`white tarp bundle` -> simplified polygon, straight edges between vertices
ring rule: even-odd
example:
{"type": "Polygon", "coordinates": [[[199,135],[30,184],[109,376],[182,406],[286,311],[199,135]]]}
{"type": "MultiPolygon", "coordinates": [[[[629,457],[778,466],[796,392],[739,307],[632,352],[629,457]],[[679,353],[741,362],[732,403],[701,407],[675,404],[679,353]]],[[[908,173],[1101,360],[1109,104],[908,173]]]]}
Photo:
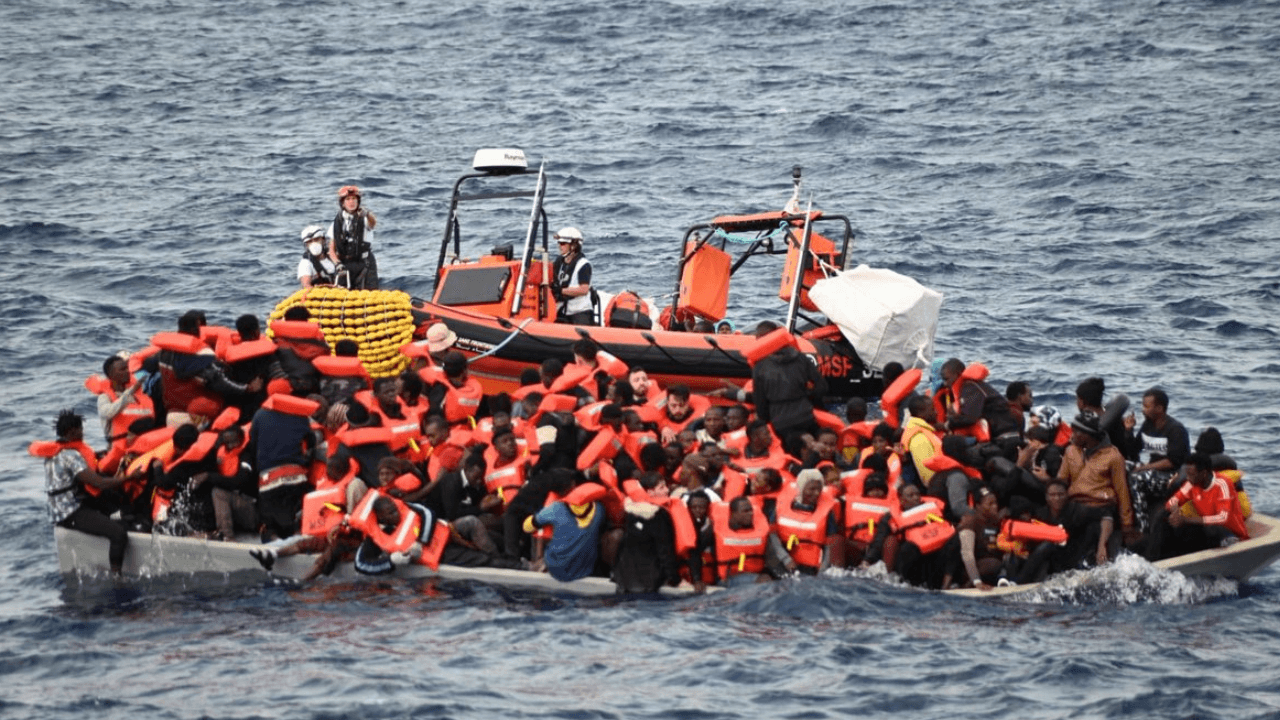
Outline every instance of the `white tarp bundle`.
{"type": "Polygon", "coordinates": [[[810,299],[827,317],[839,327],[867,367],[880,371],[887,362],[898,361],[906,368],[927,367],[932,360],[938,318],[943,299],[941,293],[925,287],[913,279],[887,269],[874,269],[863,264],[855,268],[816,282],[809,292],[810,299]]]}

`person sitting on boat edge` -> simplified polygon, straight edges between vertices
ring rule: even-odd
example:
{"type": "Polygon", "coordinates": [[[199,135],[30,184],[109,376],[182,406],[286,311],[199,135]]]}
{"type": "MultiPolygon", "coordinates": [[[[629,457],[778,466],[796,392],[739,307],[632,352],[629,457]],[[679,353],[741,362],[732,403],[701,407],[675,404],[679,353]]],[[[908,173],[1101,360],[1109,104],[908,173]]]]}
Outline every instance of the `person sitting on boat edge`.
{"type": "Polygon", "coordinates": [[[606,522],[606,514],[599,500],[605,491],[604,486],[588,483],[572,488],[573,474],[565,472],[555,474],[549,489],[565,499],[547,505],[525,519],[523,526],[525,533],[534,533],[540,527],[551,526],[553,533],[543,552],[541,564],[552,577],[565,583],[586,577],[594,570],[599,553],[600,534],[606,522]]]}
{"type": "Polygon", "coordinates": [[[1103,508],[1117,521],[1121,530],[1121,537],[1112,536],[1109,548],[1111,558],[1117,554],[1121,540],[1126,546],[1139,542],[1143,535],[1138,529],[1135,508],[1131,502],[1129,486],[1126,478],[1124,460],[1119,451],[1111,444],[1106,432],[1101,428],[1099,417],[1091,412],[1082,412],[1071,422],[1072,432],[1071,443],[1065,451],[1057,477],[1068,483],[1070,498],[1087,506],[1103,508]]]}
{"type": "Polygon", "coordinates": [[[555,233],[554,238],[558,242],[560,254],[553,264],[553,290],[558,306],[557,322],[579,325],[595,325],[598,306],[598,297],[591,287],[592,266],[582,250],[583,236],[577,227],[565,227],[555,233]]]}
{"type": "Polygon", "coordinates": [[[638,480],[640,486],[652,500],[644,501],[628,497],[624,503],[625,515],[611,576],[615,583],[619,594],[658,592],[663,585],[676,586],[681,582],[675,548],[675,528],[672,514],[663,504],[680,500],[668,500],[668,489],[662,476],[656,473],[644,473],[638,480]]]}
{"type": "Polygon", "coordinates": [[[352,184],[338,189],[338,202],[341,209],[325,233],[330,243],[329,257],[338,268],[338,273],[346,272],[348,276],[346,286],[352,289],[376,290],[380,287],[376,259],[372,251],[373,231],[377,223],[373,214],[362,207],[362,197],[360,189],[352,184]]]}
{"type": "Polygon", "coordinates": [[[1042,542],[1034,547],[1014,580],[1019,584],[1039,582],[1052,574],[1085,566],[1100,566],[1107,563],[1109,558],[1107,546],[1115,525],[1114,519],[1103,508],[1089,507],[1069,499],[1067,483],[1059,478],[1048,481],[1045,492],[1046,504],[1034,511],[1033,519],[1047,525],[1062,526],[1067,532],[1067,543],[1042,542]]]}
{"type": "Polygon", "coordinates": [[[327,252],[327,242],[325,228],[320,225],[310,225],[301,230],[301,240],[304,246],[304,251],[297,267],[297,278],[301,288],[308,288],[319,285],[332,285],[336,275],[336,265],[327,252]]]}
{"type": "Polygon", "coordinates": [[[1187,480],[1154,516],[1145,554],[1150,561],[1227,545],[1250,537],[1241,513],[1235,488],[1227,479],[1213,472],[1211,456],[1201,453],[1191,453],[1185,463],[1187,480]],[[1189,504],[1196,512],[1183,512],[1183,504],[1189,504]]]}
{"type": "Polygon", "coordinates": [[[695,594],[703,594],[706,588],[703,578],[703,554],[709,552],[715,558],[714,575],[718,583],[730,586],[777,579],[796,572],[797,567],[763,513],[745,496],[739,496],[727,503],[715,503],[710,507],[711,524],[699,534],[696,547],[689,554],[688,562],[689,576],[694,579],[695,594]]]}
{"type": "Polygon", "coordinates": [[[124,555],[128,544],[128,534],[125,526],[112,520],[102,510],[92,506],[86,487],[108,490],[119,487],[125,482],[126,477],[103,477],[97,473],[93,452],[83,441],[83,417],[71,410],[62,410],[55,423],[56,444],[49,448],[50,452],[43,453],[46,474],[45,485],[50,522],[54,525],[77,530],[88,534],[107,538],[109,543],[108,558],[111,571],[117,575],[121,573],[124,555]]]}

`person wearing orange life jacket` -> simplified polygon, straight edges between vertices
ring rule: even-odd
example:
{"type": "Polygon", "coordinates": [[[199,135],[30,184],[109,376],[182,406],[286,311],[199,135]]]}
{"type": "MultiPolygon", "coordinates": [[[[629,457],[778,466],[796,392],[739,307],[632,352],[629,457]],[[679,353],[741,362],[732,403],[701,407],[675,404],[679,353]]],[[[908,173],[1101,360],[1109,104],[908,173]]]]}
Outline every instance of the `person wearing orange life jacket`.
{"type": "Polygon", "coordinates": [[[319,381],[319,393],[332,407],[341,404],[351,405],[358,394],[371,388],[371,378],[358,356],[359,346],[353,339],[342,339],[335,343],[333,356],[324,356],[313,359],[312,364],[320,374],[319,381]]]}
{"type": "Polygon", "coordinates": [[[393,438],[392,449],[403,456],[408,454],[412,444],[417,444],[421,437],[421,428],[420,415],[407,409],[400,399],[400,380],[396,377],[381,377],[374,380],[372,394],[357,393],[356,400],[364,404],[369,411],[376,415],[382,426],[390,430],[393,438]]]}
{"type": "Polygon", "coordinates": [[[608,386],[614,378],[626,379],[629,370],[626,364],[614,356],[601,350],[598,344],[589,338],[584,337],[575,342],[573,348],[574,360],[576,364],[584,366],[589,369],[589,374],[582,382],[582,387],[594,398],[602,398],[606,396],[608,386]]]}
{"type": "Polygon", "coordinates": [[[247,460],[240,457],[247,446],[248,439],[241,426],[233,425],[219,432],[216,446],[216,468],[208,472],[204,482],[211,488],[210,495],[216,527],[211,538],[230,541],[234,539],[236,530],[253,531],[258,529],[256,508],[257,478],[247,460]]]}
{"type": "Polygon", "coordinates": [[[319,323],[310,321],[310,313],[305,305],[298,304],[287,309],[282,320],[272,321],[269,326],[276,349],[268,364],[269,377],[273,379],[286,379],[291,387],[289,391],[300,396],[318,392],[320,375],[311,361],[318,357],[328,356],[332,353],[319,323]]]}
{"type": "Polygon", "coordinates": [[[1016,436],[1021,430],[1021,426],[1011,413],[1007,399],[984,380],[986,373],[985,368],[977,364],[967,367],[958,358],[949,358],[941,367],[940,374],[944,383],[950,390],[950,400],[943,426],[946,431],[973,435],[981,442],[988,441],[999,442],[1010,460],[1016,457],[1016,436]],[[1005,442],[1012,437],[1014,442],[1005,442]]]}
{"type": "Polygon", "coordinates": [[[795,484],[784,487],[779,493],[775,507],[775,518],[772,524],[774,530],[802,573],[813,575],[830,565],[842,567],[844,563],[843,540],[834,512],[836,499],[823,493],[824,482],[821,472],[815,469],[805,469],[799,473],[795,484]]]}
{"type": "MultiPolygon", "coordinates": [[[[277,347],[273,341],[262,336],[261,324],[255,314],[245,313],[236,318],[235,325],[239,340],[232,345],[216,350],[227,366],[227,375],[234,382],[246,385],[257,377],[264,385],[271,380],[271,365],[275,362],[277,347]]],[[[269,393],[264,389],[260,389],[255,392],[231,399],[233,405],[239,409],[242,417],[251,418],[269,393]]]]}
{"type": "Polygon", "coordinates": [[[700,418],[710,405],[709,401],[704,397],[693,398],[687,385],[680,383],[675,383],[668,388],[664,395],[656,399],[659,405],[658,425],[662,442],[668,444],[675,442],[678,434],[700,418]]]}
{"type": "Polygon", "coordinates": [[[154,523],[153,531],[170,536],[206,535],[217,530],[212,497],[212,486],[206,482],[211,474],[217,471],[217,454],[218,432],[202,432],[188,422],[175,429],[172,440],[174,452],[167,462],[153,465],[153,485],[156,496],[152,519],[154,523]]]}
{"type": "Polygon", "coordinates": [[[424,454],[424,474],[429,485],[438,481],[441,474],[445,472],[452,472],[458,468],[465,452],[465,446],[455,438],[448,421],[442,415],[434,414],[424,418],[422,426],[422,437],[419,441],[424,454]]]}
{"type": "Polygon", "coordinates": [[[859,397],[853,397],[846,403],[845,416],[847,424],[840,434],[838,448],[846,463],[853,462],[860,450],[870,445],[873,428],[879,423],[867,419],[868,409],[866,399],[859,397]]]}
{"type": "MultiPolygon", "coordinates": [[[[790,448],[793,435],[811,435],[819,428],[813,412],[815,408],[820,408],[822,398],[827,392],[827,383],[813,359],[802,353],[793,345],[786,345],[755,364],[752,370],[752,395],[757,417],[769,423],[777,436],[790,448]]],[[[756,328],[755,335],[759,339],[778,329],[777,324],[764,320],[756,328]]]]}
{"type": "Polygon", "coordinates": [[[487,469],[484,478],[488,505],[496,512],[501,512],[515,497],[525,480],[528,469],[527,457],[522,457],[518,450],[515,433],[509,424],[494,428],[491,446],[484,453],[487,469]]]}
{"type": "Polygon", "coordinates": [[[888,522],[879,523],[864,560],[869,565],[884,559],[890,569],[912,585],[939,588],[956,529],[942,518],[943,504],[941,500],[923,497],[919,485],[903,481],[897,487],[898,502],[891,506],[888,522]]]}
{"type": "Polygon", "coordinates": [[[98,414],[107,442],[113,446],[123,441],[131,424],[138,419],[155,417],[154,402],[142,391],[143,379],[133,380],[129,372],[127,359],[113,354],[103,362],[103,382],[97,382],[89,389],[97,395],[98,414]]]}
{"type": "Polygon", "coordinates": [[[1249,538],[1249,533],[1240,509],[1236,490],[1231,482],[1212,471],[1212,458],[1205,453],[1194,452],[1187,456],[1185,467],[1186,481],[1154,516],[1145,556],[1152,562],[1166,558],[1207,549],[1226,546],[1249,538]],[[1196,513],[1185,513],[1181,511],[1182,504],[1191,504],[1196,513]]]}
{"type": "Polygon", "coordinates": [[[483,388],[477,379],[469,375],[466,357],[459,351],[449,351],[444,354],[441,365],[442,379],[430,387],[427,394],[433,413],[438,413],[445,417],[450,424],[469,423],[477,416],[485,414],[482,402],[484,398],[483,388]]]}
{"type": "Polygon", "coordinates": [[[89,497],[85,490],[88,485],[105,491],[119,487],[124,481],[124,477],[103,477],[96,472],[93,453],[83,444],[83,418],[70,410],[64,410],[59,415],[54,427],[57,439],[54,443],[42,443],[32,449],[33,454],[43,457],[45,466],[45,491],[48,502],[49,518],[52,524],[107,538],[109,542],[108,560],[113,573],[120,574],[128,541],[128,533],[123,525],[110,519],[108,515],[88,503],[89,497]]]}
{"type": "Polygon", "coordinates": [[[726,504],[715,504],[710,508],[711,527],[699,534],[697,547],[689,554],[688,564],[690,577],[694,578],[695,593],[705,593],[705,585],[702,581],[702,560],[706,551],[712,550],[715,561],[715,572],[718,582],[730,585],[763,581],[770,577],[779,578],[796,571],[796,565],[775,533],[771,531],[767,518],[745,497],[738,497],[726,504]]]}
{"type": "Polygon", "coordinates": [[[801,456],[801,466],[807,468],[815,468],[819,463],[826,462],[836,465],[842,470],[851,469],[851,465],[845,461],[844,457],[839,451],[839,432],[833,429],[824,427],[815,432],[811,441],[806,442],[805,448],[801,456]]]}
{"type": "Polygon", "coordinates": [[[277,393],[269,397],[252,419],[249,445],[259,478],[257,511],[266,536],[288,537],[298,532],[298,514],[304,495],[310,490],[307,469],[311,452],[316,442],[310,418],[320,410],[319,402],[277,393]]]}
{"type": "Polygon", "coordinates": [[[200,314],[196,311],[190,311],[179,318],[177,333],[165,333],[165,344],[171,345],[143,361],[143,369],[159,375],[167,424],[177,426],[187,421],[186,408],[196,397],[207,397],[221,402],[223,398],[234,398],[257,392],[265,385],[259,378],[245,384],[234,383],[227,376],[212,348],[200,341],[200,314]]]}
{"type": "Polygon", "coordinates": [[[884,544],[885,535],[880,534],[876,557],[871,557],[869,552],[878,532],[889,527],[891,511],[893,501],[888,498],[889,488],[884,472],[873,472],[863,479],[860,494],[846,490],[844,523],[847,541],[845,545],[846,565],[865,567],[882,558],[886,567],[893,569],[898,543],[884,544]]]}
{"type": "Polygon", "coordinates": [[[777,471],[789,480],[794,478],[794,471],[800,463],[785,453],[765,421],[758,419],[752,421],[747,430],[748,442],[741,455],[729,466],[744,472],[755,472],[762,468],[770,468],[777,471]]]}
{"type": "Polygon", "coordinates": [[[412,413],[416,419],[429,412],[429,401],[426,395],[426,386],[421,376],[413,371],[405,370],[398,376],[399,384],[399,399],[406,413],[412,413]]]}
{"type": "Polygon", "coordinates": [[[442,521],[438,522],[429,509],[421,505],[408,503],[381,494],[373,489],[348,516],[348,524],[366,536],[355,553],[354,566],[357,572],[368,575],[391,574],[397,565],[419,564],[438,567],[449,541],[449,525],[442,521]]]}

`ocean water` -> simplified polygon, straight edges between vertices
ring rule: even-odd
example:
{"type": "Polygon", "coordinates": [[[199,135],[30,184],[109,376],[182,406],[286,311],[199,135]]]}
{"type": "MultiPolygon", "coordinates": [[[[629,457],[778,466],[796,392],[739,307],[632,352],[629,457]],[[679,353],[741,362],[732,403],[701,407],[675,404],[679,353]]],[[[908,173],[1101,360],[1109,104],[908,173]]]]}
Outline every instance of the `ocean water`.
{"type": "MultiPolygon", "coordinates": [[[[1092,374],[1133,397],[1158,384],[1190,431],[1219,427],[1261,512],[1280,512],[1274,442],[1279,433],[1280,166],[1280,2],[1027,2],[1023,0],[858,3],[679,0],[660,2],[243,2],[39,0],[0,8],[4,122],[0,127],[0,269],[0,494],[6,510],[0,533],[0,718],[217,718],[546,717],[550,718],[1121,717],[1272,717],[1280,715],[1280,571],[1271,568],[1245,584],[1193,581],[1133,561],[1019,604],[942,598],[857,573],[676,601],[589,600],[436,582],[194,588],[156,584],[67,588],[58,574],[37,465],[24,454],[64,406],[95,413],[82,381],[112,351],[138,347],[193,306],[221,325],[248,311],[263,316],[293,288],[301,227],[333,218],[337,187],[357,183],[380,221],[375,242],[385,285],[427,294],[451,187],[478,147],[520,147],[548,169],[550,223],[582,227],[602,287],[669,293],[682,229],[717,214],[777,209],[789,196],[791,166],[804,166],[804,202],[852,217],[859,234],[854,260],[908,274],[945,294],[937,352],[989,364],[997,385],[1020,379],[1069,415],[1075,384],[1092,374]]],[[[774,276],[736,287],[736,322],[778,316],[774,276]]]]}

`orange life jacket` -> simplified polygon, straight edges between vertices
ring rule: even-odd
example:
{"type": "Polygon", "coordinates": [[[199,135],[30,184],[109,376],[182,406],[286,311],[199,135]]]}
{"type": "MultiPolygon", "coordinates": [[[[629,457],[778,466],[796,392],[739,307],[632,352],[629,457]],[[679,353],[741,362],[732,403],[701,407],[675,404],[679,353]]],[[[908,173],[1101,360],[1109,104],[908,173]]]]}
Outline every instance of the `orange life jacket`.
{"type": "Polygon", "coordinates": [[[277,344],[291,348],[301,359],[313,361],[317,358],[329,355],[329,349],[321,327],[318,323],[307,321],[292,321],[279,320],[269,323],[269,332],[277,344]]]}
{"type": "Polygon", "coordinates": [[[577,461],[577,470],[583,471],[603,461],[612,461],[623,448],[623,442],[611,427],[602,427],[595,437],[579,455],[577,461]]]}
{"type": "Polygon", "coordinates": [[[742,530],[731,529],[729,525],[729,503],[712,503],[710,510],[716,541],[715,555],[717,564],[722,570],[725,578],[741,573],[759,573],[765,570],[765,549],[770,528],[767,518],[757,509],[753,514],[753,527],[742,530]]]}
{"type": "Polygon", "coordinates": [[[346,484],[332,484],[322,489],[314,490],[306,494],[303,499],[301,530],[303,534],[322,537],[328,534],[331,529],[341,523],[346,515],[346,484]]]}
{"type": "MultiPolygon", "coordinates": [[[[138,419],[155,417],[154,404],[150,397],[139,391],[134,393],[129,403],[122,407],[116,415],[111,418],[109,429],[109,440],[112,444],[123,443],[128,431],[129,426],[138,419]]],[[[118,400],[119,394],[113,389],[109,380],[101,375],[95,375],[85,379],[85,387],[97,396],[105,394],[112,403],[118,400]]]]}
{"type": "Polygon", "coordinates": [[[850,494],[845,497],[845,513],[844,526],[847,537],[852,540],[864,543],[870,543],[876,533],[876,525],[886,513],[890,513],[892,508],[898,503],[888,498],[871,498],[850,494]]]}
{"type": "Polygon", "coordinates": [[[923,375],[922,369],[913,368],[906,371],[885,389],[880,398],[880,405],[885,422],[895,429],[901,428],[901,417],[900,406],[902,401],[907,398],[919,383],[923,375]]]}
{"type": "Polygon", "coordinates": [[[483,387],[476,378],[468,376],[467,380],[461,388],[456,387],[450,382],[446,380],[443,384],[446,391],[444,402],[443,412],[446,419],[450,424],[460,423],[474,417],[478,410],[480,402],[484,394],[483,387]]]}
{"type": "MultiPolygon", "coordinates": [[[[98,469],[98,461],[94,452],[84,441],[68,442],[56,441],[34,441],[28,447],[28,453],[33,456],[50,460],[64,450],[69,449],[77,451],[85,461],[89,469],[96,473],[98,469]]],[[[99,496],[103,491],[96,487],[86,484],[82,484],[87,493],[93,496],[99,496]]]]}
{"type": "Polygon", "coordinates": [[[896,533],[902,535],[904,540],[915,544],[923,554],[931,553],[941,548],[956,532],[956,528],[943,518],[944,508],[943,502],[937,498],[925,497],[920,504],[906,511],[901,510],[900,505],[895,504],[891,511],[891,529],[896,533]]]}
{"type": "Polygon", "coordinates": [[[824,494],[820,496],[815,509],[811,512],[796,509],[792,506],[798,495],[798,488],[794,485],[786,485],[779,493],[776,501],[774,529],[797,564],[812,568],[820,567],[827,538],[827,519],[835,504],[834,499],[824,494]]]}
{"type": "Polygon", "coordinates": [[[490,446],[484,453],[487,469],[485,477],[486,491],[492,494],[496,493],[501,501],[503,509],[509,504],[519,490],[525,483],[525,476],[527,469],[527,465],[523,457],[518,452],[515,459],[503,466],[498,466],[499,457],[496,450],[490,446]]]}
{"type": "Polygon", "coordinates": [[[417,562],[434,570],[439,568],[441,556],[449,540],[451,526],[443,520],[436,520],[431,528],[424,530],[421,516],[404,502],[396,498],[382,495],[376,490],[370,490],[348,517],[348,524],[361,531],[386,553],[406,552],[416,543],[423,541],[422,553],[417,562]],[[400,522],[393,531],[387,532],[382,529],[373,510],[374,501],[379,497],[387,497],[396,505],[401,517],[400,522]]]}
{"type": "Polygon", "coordinates": [[[229,364],[234,364],[256,358],[274,354],[277,346],[271,339],[261,338],[257,340],[232,344],[218,349],[218,357],[229,364]]]}

